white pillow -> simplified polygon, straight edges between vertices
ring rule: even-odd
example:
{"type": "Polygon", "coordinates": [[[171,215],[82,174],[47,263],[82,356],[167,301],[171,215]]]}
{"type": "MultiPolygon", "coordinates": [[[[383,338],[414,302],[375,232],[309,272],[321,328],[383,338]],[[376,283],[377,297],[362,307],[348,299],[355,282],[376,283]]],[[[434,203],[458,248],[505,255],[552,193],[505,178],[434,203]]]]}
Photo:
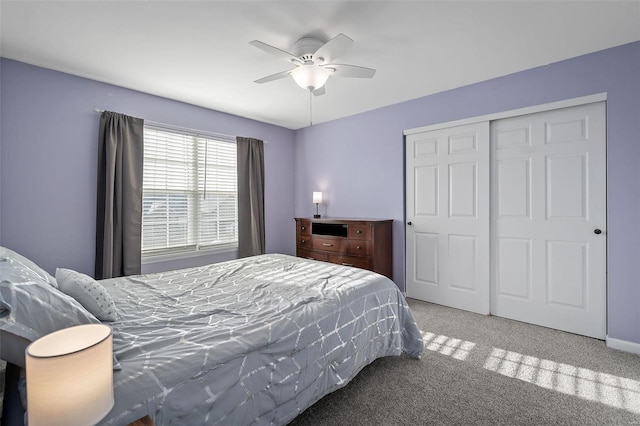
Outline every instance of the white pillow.
{"type": "Polygon", "coordinates": [[[86,275],[70,269],[58,268],[56,271],[56,280],[60,290],[66,294],[72,297],[97,318],[103,321],[116,321],[116,314],[115,303],[104,287],[94,279],[86,275]]]}

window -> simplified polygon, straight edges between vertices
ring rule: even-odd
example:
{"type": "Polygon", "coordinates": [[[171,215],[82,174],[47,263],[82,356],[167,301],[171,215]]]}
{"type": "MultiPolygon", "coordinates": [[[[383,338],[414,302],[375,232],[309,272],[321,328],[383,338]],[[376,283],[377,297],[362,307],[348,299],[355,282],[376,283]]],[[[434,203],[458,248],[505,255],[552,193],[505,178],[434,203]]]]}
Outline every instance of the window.
{"type": "Polygon", "coordinates": [[[144,134],[143,199],[142,228],[142,253],[145,258],[156,256],[237,247],[238,233],[236,155],[236,144],[234,140],[199,133],[145,125],[144,134]]]}

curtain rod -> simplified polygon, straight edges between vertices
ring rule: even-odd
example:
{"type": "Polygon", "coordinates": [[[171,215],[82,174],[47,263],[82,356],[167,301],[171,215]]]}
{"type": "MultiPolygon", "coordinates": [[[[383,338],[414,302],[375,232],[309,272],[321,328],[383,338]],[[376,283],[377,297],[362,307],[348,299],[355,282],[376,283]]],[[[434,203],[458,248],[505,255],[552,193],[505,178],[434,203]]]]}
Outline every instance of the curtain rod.
{"type": "MultiPolygon", "coordinates": [[[[212,132],[208,132],[201,130],[184,127],[172,125],[164,123],[156,122],[149,120],[143,119],[145,123],[148,123],[155,126],[162,127],[169,129],[178,130],[182,130],[198,134],[205,133],[214,136],[236,140],[236,136],[219,133],[212,132]]],[[[107,111],[99,108],[94,108],[93,111],[97,113],[101,113],[107,111]]],[[[265,145],[269,142],[266,141],[262,141],[265,145]]]]}

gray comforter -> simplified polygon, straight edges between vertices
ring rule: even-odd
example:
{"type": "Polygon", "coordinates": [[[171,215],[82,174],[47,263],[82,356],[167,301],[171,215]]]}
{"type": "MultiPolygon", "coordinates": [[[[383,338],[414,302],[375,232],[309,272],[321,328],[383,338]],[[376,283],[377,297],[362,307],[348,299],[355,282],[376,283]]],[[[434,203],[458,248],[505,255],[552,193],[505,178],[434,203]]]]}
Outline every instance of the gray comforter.
{"type": "Polygon", "coordinates": [[[204,425],[285,424],[325,395],[345,385],[364,367],[376,358],[403,353],[418,359],[423,349],[420,333],[404,298],[394,283],[385,277],[368,271],[281,255],[263,255],[250,258],[170,272],[104,280],[103,284],[116,301],[118,320],[111,324],[114,332],[114,351],[123,369],[114,372],[115,406],[102,423],[120,425],[149,414],[157,425],[173,424],[204,425]]]}

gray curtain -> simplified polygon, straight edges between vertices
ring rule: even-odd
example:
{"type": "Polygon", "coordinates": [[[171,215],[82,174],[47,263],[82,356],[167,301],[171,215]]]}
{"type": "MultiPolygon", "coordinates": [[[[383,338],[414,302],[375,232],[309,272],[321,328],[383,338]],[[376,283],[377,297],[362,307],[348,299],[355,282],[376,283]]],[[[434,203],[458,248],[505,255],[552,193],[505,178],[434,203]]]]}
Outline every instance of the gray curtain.
{"type": "Polygon", "coordinates": [[[264,146],[263,141],[251,138],[237,137],[238,210],[238,251],[239,257],[246,257],[265,253],[264,199],[264,146]]]}
{"type": "Polygon", "coordinates": [[[100,115],[99,134],[97,204],[95,279],[103,279],[128,275],[140,274],[141,270],[142,189],[143,171],[143,119],[128,116],[114,112],[104,111],[100,115]]]}

